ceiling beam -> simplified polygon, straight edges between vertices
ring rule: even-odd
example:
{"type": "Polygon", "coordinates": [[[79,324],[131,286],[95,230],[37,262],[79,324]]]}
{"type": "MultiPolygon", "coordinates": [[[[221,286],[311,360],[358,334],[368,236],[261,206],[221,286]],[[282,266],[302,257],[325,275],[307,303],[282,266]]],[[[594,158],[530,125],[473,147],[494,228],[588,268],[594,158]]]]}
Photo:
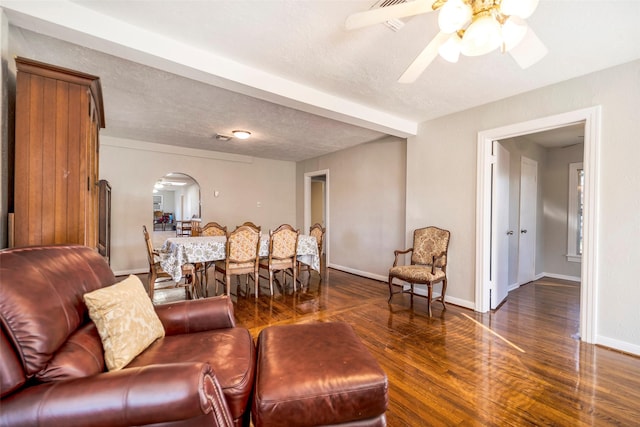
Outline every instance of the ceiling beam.
{"type": "Polygon", "coordinates": [[[0,0],[0,5],[8,17],[10,24],[66,41],[212,85],[298,110],[403,138],[417,134],[418,123],[392,114],[333,95],[234,61],[209,51],[192,46],[99,13],[70,1],[39,2],[0,0]]]}

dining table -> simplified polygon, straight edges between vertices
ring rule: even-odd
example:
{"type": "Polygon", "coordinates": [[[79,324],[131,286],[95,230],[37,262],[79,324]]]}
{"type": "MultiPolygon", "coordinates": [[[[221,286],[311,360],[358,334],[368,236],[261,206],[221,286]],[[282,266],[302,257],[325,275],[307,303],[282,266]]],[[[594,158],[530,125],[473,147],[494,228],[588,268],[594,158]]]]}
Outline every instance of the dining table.
{"type": "MultiPolygon", "coordinates": [[[[160,264],[164,271],[171,275],[172,279],[177,282],[182,279],[182,265],[190,263],[208,263],[226,259],[226,236],[197,236],[195,237],[171,237],[166,240],[159,252],[160,256],[160,264]]],[[[320,268],[320,256],[318,252],[318,246],[315,237],[308,235],[298,235],[297,260],[309,266],[317,272],[320,268]]],[[[263,235],[260,240],[259,257],[265,257],[269,256],[269,236],[263,235]]]]}

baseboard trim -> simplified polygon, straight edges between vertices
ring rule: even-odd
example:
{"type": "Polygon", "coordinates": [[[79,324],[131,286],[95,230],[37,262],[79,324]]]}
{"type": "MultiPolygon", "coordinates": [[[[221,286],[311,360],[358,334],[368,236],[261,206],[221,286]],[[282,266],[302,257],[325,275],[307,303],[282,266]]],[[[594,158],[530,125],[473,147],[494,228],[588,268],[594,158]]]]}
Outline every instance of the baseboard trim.
{"type": "Polygon", "coordinates": [[[630,355],[640,356],[640,345],[634,344],[604,336],[600,335],[597,335],[596,342],[597,345],[604,346],[614,350],[623,351],[621,352],[632,354],[630,355]]]}
{"type": "Polygon", "coordinates": [[[114,275],[117,276],[122,276],[126,275],[127,276],[132,274],[136,275],[137,274],[144,274],[149,272],[148,268],[146,269],[136,269],[124,270],[114,271],[114,275]]]}
{"type": "Polygon", "coordinates": [[[333,264],[328,264],[328,267],[341,271],[376,280],[387,283],[388,279],[388,276],[384,276],[377,274],[372,273],[351,268],[339,265],[333,264]]]}
{"type": "MultiPolygon", "coordinates": [[[[384,276],[347,267],[334,264],[329,264],[328,267],[345,272],[383,282],[386,284],[388,280],[388,276],[384,276]]],[[[446,303],[452,303],[450,304],[473,310],[475,310],[475,303],[472,301],[464,300],[456,297],[446,296],[445,299],[446,303]]],[[[414,292],[419,295],[423,296],[427,296],[426,285],[415,285],[414,292]]],[[[435,292],[434,290],[432,297],[435,299],[440,296],[440,292],[435,292]]],[[[407,289],[409,285],[406,285],[407,289]]]]}
{"type": "Polygon", "coordinates": [[[537,275],[535,280],[538,280],[544,277],[547,277],[556,279],[573,281],[580,282],[581,278],[578,276],[572,276],[559,274],[544,272],[538,275],[537,275]]]}

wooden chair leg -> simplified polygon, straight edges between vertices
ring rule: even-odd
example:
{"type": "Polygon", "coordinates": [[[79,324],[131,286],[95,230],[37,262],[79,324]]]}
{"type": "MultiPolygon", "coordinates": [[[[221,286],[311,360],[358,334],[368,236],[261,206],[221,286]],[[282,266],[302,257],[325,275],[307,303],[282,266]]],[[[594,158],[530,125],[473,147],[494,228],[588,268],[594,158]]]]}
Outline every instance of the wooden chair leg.
{"type": "Polygon", "coordinates": [[[431,303],[432,301],[432,284],[430,283],[427,284],[428,298],[427,296],[428,302],[428,316],[431,317],[432,317],[431,303]]]}
{"type": "Polygon", "coordinates": [[[149,296],[151,300],[152,301],[153,301],[155,286],[156,274],[155,270],[150,270],[149,274],[148,275],[149,296]]]}
{"type": "Polygon", "coordinates": [[[270,268],[269,270],[269,281],[271,296],[275,295],[274,294],[273,287],[273,272],[270,268]]]}
{"type": "MultiPolygon", "coordinates": [[[[294,292],[296,289],[297,273],[297,269],[295,263],[292,266],[293,274],[294,292]]],[[[301,286],[301,292],[302,290],[302,284],[301,286]]]]}
{"type": "Polygon", "coordinates": [[[441,302],[443,306],[444,310],[446,310],[445,298],[447,285],[447,280],[445,276],[445,279],[443,279],[442,285],[441,302]]]}
{"type": "Polygon", "coordinates": [[[254,278],[253,276],[254,281],[255,293],[255,298],[258,299],[259,291],[259,267],[254,270],[254,278]]]}

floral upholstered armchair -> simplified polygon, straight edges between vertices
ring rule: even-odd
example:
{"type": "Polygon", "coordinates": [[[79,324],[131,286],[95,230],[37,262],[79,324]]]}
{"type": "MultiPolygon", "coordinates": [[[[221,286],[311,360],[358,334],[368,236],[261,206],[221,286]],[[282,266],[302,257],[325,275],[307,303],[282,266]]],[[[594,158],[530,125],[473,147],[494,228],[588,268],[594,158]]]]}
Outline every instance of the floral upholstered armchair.
{"type": "Polygon", "coordinates": [[[425,296],[414,292],[414,284],[427,285],[428,315],[432,315],[431,308],[433,285],[442,282],[442,292],[439,298],[446,310],[445,298],[447,283],[446,269],[447,265],[447,255],[450,236],[450,231],[431,226],[414,230],[413,247],[405,250],[398,250],[394,251],[395,258],[393,266],[390,268],[388,282],[390,295],[389,302],[395,293],[410,292],[412,299],[414,295],[425,296]],[[398,265],[400,255],[411,253],[411,265],[398,265]],[[393,278],[409,283],[410,289],[406,291],[404,283],[393,283],[393,278]],[[393,292],[393,287],[401,287],[400,292],[393,292]]]}

